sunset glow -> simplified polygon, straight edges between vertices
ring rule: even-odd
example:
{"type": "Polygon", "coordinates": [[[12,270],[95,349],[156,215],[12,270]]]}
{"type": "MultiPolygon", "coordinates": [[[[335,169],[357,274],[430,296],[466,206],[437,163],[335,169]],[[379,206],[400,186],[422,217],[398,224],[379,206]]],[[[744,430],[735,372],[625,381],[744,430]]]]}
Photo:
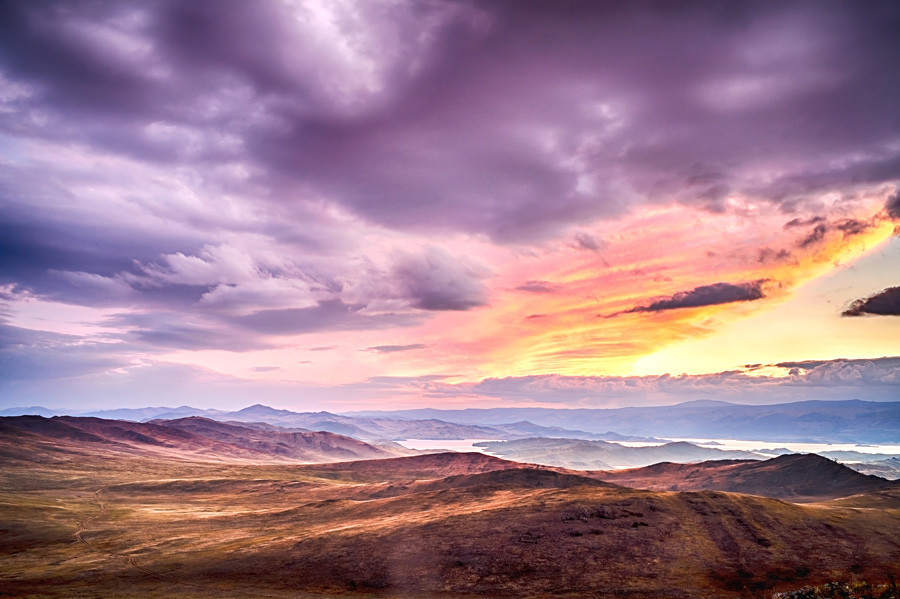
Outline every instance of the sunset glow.
{"type": "Polygon", "coordinates": [[[5,3],[0,20],[0,392],[3,406],[35,405],[268,404],[299,409],[519,405],[643,405],[718,397],[758,402],[804,397],[884,399],[900,396],[900,274],[900,122],[897,109],[900,57],[891,3],[737,3],[733,12],[700,2],[663,11],[629,2],[346,2],[183,3],[5,3]]]}

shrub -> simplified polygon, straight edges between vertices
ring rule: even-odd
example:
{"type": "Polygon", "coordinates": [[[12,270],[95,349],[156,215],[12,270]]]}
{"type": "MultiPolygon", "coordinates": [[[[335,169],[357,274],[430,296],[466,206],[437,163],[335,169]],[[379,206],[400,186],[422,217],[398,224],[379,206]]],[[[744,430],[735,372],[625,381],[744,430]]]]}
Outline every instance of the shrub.
{"type": "Polygon", "coordinates": [[[900,599],[900,591],[892,579],[890,584],[872,585],[866,582],[830,582],[818,587],[808,586],[792,591],[775,593],[771,598],[776,599],[900,599]]]}

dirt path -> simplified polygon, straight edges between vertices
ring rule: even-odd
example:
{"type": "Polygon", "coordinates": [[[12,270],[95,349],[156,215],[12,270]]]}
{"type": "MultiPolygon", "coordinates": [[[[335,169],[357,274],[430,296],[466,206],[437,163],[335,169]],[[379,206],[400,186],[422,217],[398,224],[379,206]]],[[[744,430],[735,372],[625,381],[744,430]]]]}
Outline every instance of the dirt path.
{"type": "MultiPolygon", "coordinates": [[[[140,565],[133,556],[129,556],[119,552],[103,551],[84,537],[89,524],[100,521],[108,515],[107,504],[102,501],[101,489],[94,492],[92,503],[97,504],[98,512],[77,522],[78,526],[73,535],[79,544],[83,544],[88,551],[113,559],[124,559],[128,566],[147,576],[174,586],[204,591],[203,596],[219,595],[222,591],[216,588],[182,581],[176,578],[140,565]]],[[[273,595],[257,587],[242,590],[229,589],[228,596],[235,596],[236,592],[243,596],[255,598],[282,598],[283,594],[273,595]]],[[[299,593],[291,595],[295,598],[307,597],[308,595],[299,593]]]]}
{"type": "Polygon", "coordinates": [[[134,557],[114,552],[109,552],[101,550],[84,538],[84,533],[88,531],[86,525],[93,522],[97,522],[108,515],[108,511],[106,505],[101,498],[101,490],[96,490],[94,494],[92,502],[96,504],[99,508],[97,513],[78,522],[78,527],[74,534],[75,539],[89,550],[93,552],[110,558],[119,559],[124,558],[129,566],[146,575],[174,585],[197,589],[210,590],[203,586],[176,580],[169,576],[152,570],[138,564],[134,557]]]}

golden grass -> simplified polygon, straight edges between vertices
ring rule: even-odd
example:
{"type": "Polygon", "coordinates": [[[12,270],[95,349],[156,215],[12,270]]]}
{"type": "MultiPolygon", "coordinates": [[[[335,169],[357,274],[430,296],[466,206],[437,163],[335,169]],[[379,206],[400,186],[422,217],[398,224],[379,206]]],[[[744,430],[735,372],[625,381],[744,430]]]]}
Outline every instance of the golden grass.
{"type": "Polygon", "coordinates": [[[877,581],[900,572],[900,515],[890,493],[803,507],[780,500],[718,492],[657,492],[633,490],[570,477],[548,470],[475,474],[443,479],[456,457],[444,462],[440,475],[428,476],[428,460],[330,467],[206,462],[47,452],[45,447],[32,462],[22,454],[4,463],[0,479],[0,594],[16,597],[309,597],[325,595],[364,597],[768,597],[774,591],[858,575],[877,581]]]}

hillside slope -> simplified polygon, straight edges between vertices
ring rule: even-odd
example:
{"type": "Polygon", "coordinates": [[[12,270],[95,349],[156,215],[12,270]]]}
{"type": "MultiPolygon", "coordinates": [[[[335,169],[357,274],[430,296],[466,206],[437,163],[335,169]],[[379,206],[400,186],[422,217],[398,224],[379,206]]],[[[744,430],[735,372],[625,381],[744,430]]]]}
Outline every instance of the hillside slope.
{"type": "Polygon", "coordinates": [[[662,491],[709,490],[726,491],[808,502],[832,499],[889,488],[896,484],[875,476],[867,476],[826,458],[813,454],[789,454],[763,461],[712,461],[695,464],[662,463],[642,468],[596,473],[599,479],[630,487],[662,491]]]}
{"type": "Polygon", "coordinates": [[[157,420],[150,423],[185,431],[213,440],[223,442],[269,455],[286,457],[310,463],[340,460],[356,460],[391,457],[410,453],[398,445],[389,449],[374,446],[350,437],[323,431],[289,432],[275,429],[261,430],[232,423],[226,423],[195,416],[172,420],[157,420]]]}
{"type": "Polygon", "coordinates": [[[30,451],[43,456],[49,448],[58,448],[52,455],[62,456],[67,452],[77,455],[93,452],[105,455],[127,455],[222,461],[237,460],[312,463],[392,457],[411,453],[401,448],[376,447],[351,438],[325,432],[285,433],[273,431],[261,431],[195,417],[180,420],[143,423],[95,418],[59,416],[51,418],[36,416],[0,417],[0,434],[5,442],[1,448],[8,453],[27,460],[30,451]]]}
{"type": "Polygon", "coordinates": [[[682,462],[723,459],[762,459],[763,456],[745,451],[724,451],[719,449],[703,447],[685,442],[674,442],[656,446],[632,447],[610,442],[559,438],[531,438],[519,440],[482,442],[476,444],[497,456],[516,461],[583,470],[644,466],[665,461],[682,462]]]}
{"type": "MultiPolygon", "coordinates": [[[[855,497],[853,504],[800,505],[763,497],[710,491],[658,492],[628,489],[574,473],[517,464],[478,454],[444,454],[322,465],[259,464],[177,460],[160,455],[96,455],[97,442],[82,440],[83,453],[48,456],[60,447],[36,447],[29,459],[6,461],[0,476],[0,524],[0,577],[5,596],[62,598],[91,596],[192,598],[259,597],[274,599],[461,597],[526,597],[684,599],[739,599],[771,596],[772,592],[854,576],[880,581],[900,573],[900,511],[895,497],[885,491],[855,497]],[[860,497],[870,497],[869,509],[858,509],[860,497]]],[[[8,438],[0,435],[0,448],[8,449],[8,438]]]]}

